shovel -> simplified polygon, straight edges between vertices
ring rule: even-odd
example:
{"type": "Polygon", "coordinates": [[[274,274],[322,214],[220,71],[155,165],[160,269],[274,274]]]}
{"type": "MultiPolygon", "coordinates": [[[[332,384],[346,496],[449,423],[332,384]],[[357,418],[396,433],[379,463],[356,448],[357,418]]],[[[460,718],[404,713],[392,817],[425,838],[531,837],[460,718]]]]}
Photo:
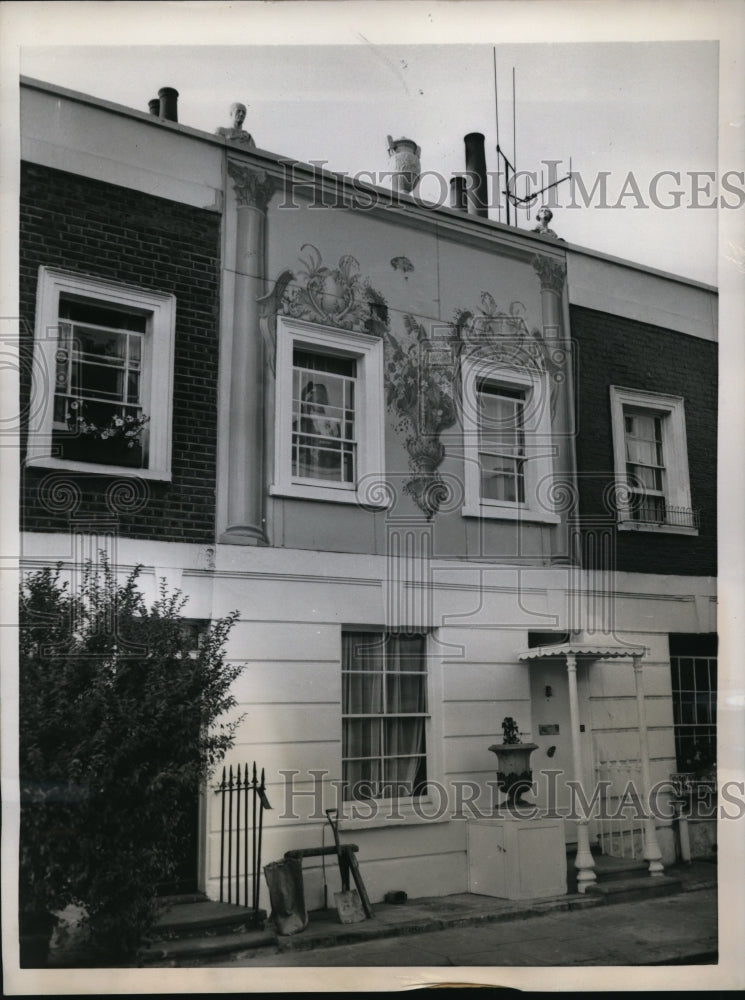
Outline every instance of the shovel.
{"type": "Polygon", "coordinates": [[[338,832],[338,810],[328,809],[326,814],[333,833],[341,876],[342,891],[334,894],[334,898],[340,922],[344,924],[356,923],[365,920],[367,916],[358,892],[349,888],[349,880],[350,868],[347,853],[341,850],[338,832]],[[336,819],[332,818],[332,814],[336,814],[336,819]]]}

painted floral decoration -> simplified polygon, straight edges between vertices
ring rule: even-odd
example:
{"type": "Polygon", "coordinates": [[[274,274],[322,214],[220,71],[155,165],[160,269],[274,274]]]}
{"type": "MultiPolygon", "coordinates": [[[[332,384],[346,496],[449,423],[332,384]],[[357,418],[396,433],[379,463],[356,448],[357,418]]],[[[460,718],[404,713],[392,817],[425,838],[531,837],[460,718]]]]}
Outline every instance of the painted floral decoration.
{"type": "Polygon", "coordinates": [[[452,393],[455,363],[439,363],[442,355],[428,338],[424,326],[408,313],[403,317],[408,337],[408,344],[388,332],[386,339],[388,347],[385,372],[387,408],[397,417],[396,431],[405,435],[405,446],[409,455],[409,465],[414,475],[403,488],[430,520],[437,511],[448,490],[437,471],[446,453],[439,435],[456,422],[457,415],[452,393]]]}

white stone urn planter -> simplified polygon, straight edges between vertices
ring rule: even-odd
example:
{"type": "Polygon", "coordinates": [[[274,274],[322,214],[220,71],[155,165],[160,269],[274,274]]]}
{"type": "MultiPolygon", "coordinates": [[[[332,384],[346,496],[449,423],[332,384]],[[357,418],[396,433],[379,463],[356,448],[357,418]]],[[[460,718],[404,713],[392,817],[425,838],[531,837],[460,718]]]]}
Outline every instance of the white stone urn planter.
{"type": "Polygon", "coordinates": [[[524,793],[530,790],[532,785],[532,770],[530,764],[530,755],[539,746],[534,743],[521,743],[518,726],[511,717],[507,717],[502,721],[503,743],[490,745],[489,750],[496,754],[498,761],[497,780],[499,789],[507,796],[506,807],[511,810],[514,806],[526,806],[530,804],[523,800],[524,793]]]}

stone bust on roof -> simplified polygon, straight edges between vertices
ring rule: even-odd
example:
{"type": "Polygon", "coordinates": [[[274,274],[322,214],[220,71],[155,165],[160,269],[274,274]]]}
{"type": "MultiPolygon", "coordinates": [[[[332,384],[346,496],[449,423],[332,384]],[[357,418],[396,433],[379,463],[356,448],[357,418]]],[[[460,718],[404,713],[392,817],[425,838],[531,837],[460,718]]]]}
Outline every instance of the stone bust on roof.
{"type": "Polygon", "coordinates": [[[549,228],[549,224],[553,218],[553,214],[551,210],[544,206],[536,213],[536,219],[539,224],[531,231],[541,235],[546,236],[563,241],[553,229],[549,228]]]}
{"type": "Polygon", "coordinates": [[[255,148],[256,144],[251,135],[242,128],[246,117],[247,109],[245,104],[238,102],[234,102],[230,107],[230,115],[234,124],[229,127],[218,127],[215,134],[219,135],[228,140],[240,143],[249,148],[255,148]]]}

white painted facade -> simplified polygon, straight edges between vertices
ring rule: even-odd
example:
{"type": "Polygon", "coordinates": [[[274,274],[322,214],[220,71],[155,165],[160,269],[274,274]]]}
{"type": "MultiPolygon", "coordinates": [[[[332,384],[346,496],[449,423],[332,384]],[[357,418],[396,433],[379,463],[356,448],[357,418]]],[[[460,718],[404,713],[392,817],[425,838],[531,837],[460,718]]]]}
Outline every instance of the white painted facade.
{"type": "MultiPolygon", "coordinates": [[[[386,514],[380,513],[374,541],[346,552],[338,537],[350,529],[336,512],[303,546],[303,501],[278,501],[271,509],[274,545],[225,544],[226,424],[220,428],[217,535],[214,547],[117,538],[115,560],[122,573],[143,563],[142,585],[153,595],[160,577],[188,597],[187,615],[211,620],[238,608],[239,618],[230,638],[229,655],[246,666],[234,689],[242,722],[226,763],[256,762],[265,769],[271,810],[264,819],[264,862],[280,859],[286,850],[332,842],[322,810],[338,805],[332,782],[340,780],[342,741],[341,638],[343,626],[387,626],[393,599],[409,625],[428,631],[429,715],[426,725],[428,778],[446,790],[447,803],[432,795],[417,808],[402,803],[397,820],[359,819],[342,822],[342,839],[358,843],[360,865],[373,903],[389,890],[403,890],[411,897],[462,892],[468,889],[467,831],[452,783],[471,782],[466,801],[478,792],[481,807],[491,806],[496,763],[488,745],[499,742],[502,718],[515,717],[524,740],[539,743],[532,760],[534,775],[546,766],[571,772],[571,745],[565,670],[548,661],[529,665],[518,660],[531,632],[579,630],[597,642],[641,645],[652,779],[662,781],[675,769],[668,632],[716,632],[716,588],[714,578],[621,573],[608,580],[556,562],[545,524],[531,527],[528,557],[506,557],[500,545],[471,549],[477,559],[451,550],[424,563],[409,559],[405,569],[390,560],[380,539],[386,514]],[[313,771],[322,773],[322,801],[313,798],[313,771]],[[292,800],[282,772],[298,772],[292,800]],[[540,734],[539,725],[558,725],[558,734],[540,734]],[[295,806],[297,818],[287,816],[287,805],[295,806]]],[[[222,348],[229,359],[233,324],[224,304],[233,301],[235,206],[226,175],[226,144],[222,139],[52,88],[22,88],[22,154],[28,160],[203,208],[231,207],[224,220],[222,348]]],[[[504,268],[519,273],[531,311],[541,308],[537,285],[531,290],[523,263],[533,251],[566,259],[568,294],[561,305],[566,323],[568,302],[613,312],[709,340],[717,339],[712,291],[622,264],[488,223],[471,223],[446,209],[434,226],[423,208],[405,208],[391,221],[346,212],[348,225],[326,218],[329,258],[365,241],[374,226],[404,232],[410,257],[439,224],[440,247],[472,244],[484,256],[498,242],[504,268]]],[[[639,758],[639,737],[633,671],[626,663],[597,661],[578,675],[587,786],[596,761],[639,758]]],[[[218,895],[220,817],[213,788],[203,789],[199,884],[212,898],[218,895]]],[[[22,565],[26,570],[61,560],[69,568],[77,555],[72,535],[27,532],[22,535],[22,565]]],[[[425,315],[432,315],[444,285],[423,267],[407,287],[425,315]]],[[[268,275],[274,280],[288,257],[282,226],[297,226],[280,216],[268,235],[268,275]]],[[[322,905],[323,873],[319,859],[305,863],[306,899],[310,910],[322,905]]],[[[675,858],[671,824],[663,822],[659,836],[665,862],[675,858]]],[[[230,372],[223,362],[221,418],[227,421],[230,372]]],[[[453,251],[447,271],[452,286],[458,285],[462,256],[453,251]]],[[[247,156],[258,169],[272,165],[268,153],[247,156]]],[[[339,889],[335,864],[326,864],[329,889],[339,889]]],[[[460,511],[447,515],[465,539],[460,511]]],[[[372,251],[364,273],[376,279],[372,251]]],[[[568,843],[576,836],[572,823],[566,823],[568,843]]],[[[545,802],[539,780],[537,804],[545,802]]],[[[393,313],[405,308],[391,299],[393,313]]]]}

